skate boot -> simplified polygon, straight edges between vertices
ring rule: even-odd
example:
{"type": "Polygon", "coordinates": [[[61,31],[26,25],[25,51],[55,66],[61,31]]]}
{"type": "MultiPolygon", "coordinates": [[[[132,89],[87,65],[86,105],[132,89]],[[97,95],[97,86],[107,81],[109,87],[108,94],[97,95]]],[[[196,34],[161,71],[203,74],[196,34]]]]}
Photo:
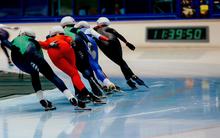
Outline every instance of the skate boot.
{"type": "Polygon", "coordinates": [[[91,99],[89,100],[96,104],[107,104],[100,99],[102,98],[100,98],[94,94],[90,92],[85,88],[86,89],[83,89],[82,93],[84,93],[84,95],[87,95],[88,99],[91,99]]]}
{"type": "Polygon", "coordinates": [[[95,93],[93,94],[101,98],[106,98],[106,97],[101,90],[97,87],[96,88],[92,88],[92,92],[95,93]]]}
{"type": "Polygon", "coordinates": [[[81,92],[77,93],[76,92],[76,96],[78,100],[79,101],[80,101],[84,103],[89,103],[90,102],[89,95],[81,92]]]}
{"type": "Polygon", "coordinates": [[[114,89],[115,89],[115,85],[107,78],[105,79],[104,79],[102,83],[103,83],[103,87],[102,87],[104,91],[108,94],[110,92],[114,89]]]}
{"type": "Polygon", "coordinates": [[[100,97],[103,97],[104,96],[102,92],[99,88],[95,83],[95,81],[94,83],[91,79],[91,81],[89,81],[92,91],[94,94],[100,97]]]}
{"type": "Polygon", "coordinates": [[[133,75],[132,78],[138,85],[143,85],[148,88],[150,88],[143,82],[145,81],[143,81],[135,75],[133,75]]]}
{"type": "Polygon", "coordinates": [[[108,86],[109,91],[111,91],[116,89],[116,87],[113,83],[108,86]]]}
{"type": "Polygon", "coordinates": [[[109,90],[109,87],[105,86],[102,86],[102,90],[104,91],[106,95],[110,95],[114,93],[113,92],[110,88],[109,90]]]}
{"type": "MultiPolygon", "coordinates": [[[[82,91],[79,91],[74,85],[75,90],[75,94],[79,102],[80,101],[85,103],[89,103],[90,101],[91,100],[87,97],[89,97],[88,94],[84,93],[82,89],[82,91]]],[[[85,87],[85,89],[86,89],[86,88],[85,87]]]]}
{"type": "Polygon", "coordinates": [[[106,104],[106,102],[102,101],[101,98],[92,93],[90,93],[90,98],[93,103],[98,104],[106,104]]]}
{"type": "Polygon", "coordinates": [[[74,97],[70,99],[69,98],[70,103],[74,106],[77,106],[81,108],[85,108],[86,106],[86,104],[84,102],[80,101],[79,101],[74,97]]]}
{"type": "Polygon", "coordinates": [[[107,86],[103,86],[103,90],[105,91],[107,95],[113,94],[115,92],[121,92],[121,91],[120,87],[115,85],[116,84],[111,83],[107,86]]]}
{"type": "Polygon", "coordinates": [[[119,86],[115,85],[116,90],[119,90],[120,92],[121,88],[119,86]]]}
{"type": "Polygon", "coordinates": [[[11,60],[8,60],[8,65],[12,67],[13,66],[14,66],[11,60]]]}
{"type": "Polygon", "coordinates": [[[109,90],[107,86],[103,86],[102,89],[103,91],[107,93],[108,91],[109,93],[109,90]]]}
{"type": "Polygon", "coordinates": [[[51,104],[53,103],[49,102],[51,101],[46,100],[40,100],[40,104],[45,108],[45,111],[54,110],[57,108],[51,104]]]}
{"type": "Polygon", "coordinates": [[[128,81],[127,79],[127,84],[133,89],[137,89],[137,87],[135,83],[130,79],[128,81]]]}
{"type": "Polygon", "coordinates": [[[115,85],[116,84],[111,83],[107,86],[103,86],[102,88],[104,92],[105,91],[107,95],[112,94],[115,92],[117,92],[121,91],[120,87],[115,85]]]}
{"type": "Polygon", "coordinates": [[[111,86],[111,84],[109,89],[116,94],[121,94],[125,92],[118,86],[114,84],[113,85],[115,86],[111,86]]]}

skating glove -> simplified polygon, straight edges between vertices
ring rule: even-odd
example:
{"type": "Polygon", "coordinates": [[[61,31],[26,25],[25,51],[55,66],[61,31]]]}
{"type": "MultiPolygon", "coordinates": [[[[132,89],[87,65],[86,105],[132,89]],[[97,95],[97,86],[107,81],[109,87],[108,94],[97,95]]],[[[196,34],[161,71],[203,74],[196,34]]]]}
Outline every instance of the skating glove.
{"type": "Polygon", "coordinates": [[[70,44],[72,47],[75,47],[76,45],[75,41],[71,41],[70,44]]]}
{"type": "Polygon", "coordinates": [[[132,44],[128,42],[126,42],[126,46],[128,46],[128,48],[134,51],[135,50],[135,46],[132,44]]]}
{"type": "Polygon", "coordinates": [[[110,39],[108,37],[104,36],[101,35],[99,38],[99,40],[108,41],[110,39]]]}
{"type": "Polygon", "coordinates": [[[47,35],[46,38],[47,39],[51,37],[50,35],[47,35]]]}
{"type": "Polygon", "coordinates": [[[58,41],[54,41],[52,42],[48,45],[52,48],[54,48],[58,47],[58,44],[56,42],[58,41]]]}

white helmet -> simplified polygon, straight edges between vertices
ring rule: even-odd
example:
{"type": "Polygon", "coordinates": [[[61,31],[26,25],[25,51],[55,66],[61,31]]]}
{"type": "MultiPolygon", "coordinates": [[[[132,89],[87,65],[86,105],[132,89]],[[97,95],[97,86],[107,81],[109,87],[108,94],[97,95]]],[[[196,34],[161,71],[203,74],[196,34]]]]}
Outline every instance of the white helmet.
{"type": "Polygon", "coordinates": [[[73,20],[75,19],[70,16],[66,16],[62,18],[60,22],[61,26],[63,27],[67,25],[72,25],[76,24],[75,20],[73,20]]]}
{"type": "Polygon", "coordinates": [[[84,21],[82,21],[78,22],[75,26],[77,28],[90,28],[90,24],[89,26],[88,22],[84,21]]]}
{"type": "Polygon", "coordinates": [[[104,17],[100,17],[96,22],[97,22],[97,25],[108,25],[106,26],[110,25],[110,20],[108,18],[104,17]]]}
{"type": "Polygon", "coordinates": [[[60,26],[53,26],[49,32],[49,35],[52,36],[60,33],[64,34],[64,29],[60,26]]]}
{"type": "Polygon", "coordinates": [[[19,35],[24,35],[29,36],[35,38],[36,36],[35,32],[30,28],[22,28],[19,33],[19,35]]]}

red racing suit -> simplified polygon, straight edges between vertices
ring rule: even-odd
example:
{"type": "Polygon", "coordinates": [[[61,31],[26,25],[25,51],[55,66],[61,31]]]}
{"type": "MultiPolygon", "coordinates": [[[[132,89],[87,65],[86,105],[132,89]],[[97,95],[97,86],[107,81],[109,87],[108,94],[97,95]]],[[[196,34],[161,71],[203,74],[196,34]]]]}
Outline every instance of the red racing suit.
{"type": "Polygon", "coordinates": [[[73,41],[71,37],[59,34],[51,37],[44,41],[39,41],[40,44],[42,48],[47,50],[49,56],[53,63],[61,70],[70,76],[73,84],[76,88],[80,91],[85,88],[85,86],[82,81],[78,72],[78,70],[75,64],[76,64],[75,53],[71,46],[71,44],[73,41]],[[54,47],[50,44],[54,42],[56,43],[56,47],[55,45],[54,47]]]}

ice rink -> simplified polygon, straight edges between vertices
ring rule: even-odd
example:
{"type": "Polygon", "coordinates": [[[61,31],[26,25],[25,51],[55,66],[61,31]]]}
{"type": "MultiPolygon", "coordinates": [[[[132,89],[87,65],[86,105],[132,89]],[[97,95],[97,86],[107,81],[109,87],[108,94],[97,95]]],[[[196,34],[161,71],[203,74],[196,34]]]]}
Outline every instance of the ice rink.
{"type": "MultiPolygon", "coordinates": [[[[120,68],[105,57],[100,52],[100,64],[108,76],[126,92],[123,94],[117,94],[109,96],[106,100],[108,104],[99,106],[91,104],[87,105],[94,110],[85,112],[74,111],[74,109],[65,98],[57,89],[53,90],[45,91],[46,97],[53,102],[58,110],[47,112],[43,111],[34,94],[13,98],[0,100],[0,138],[52,138],[56,137],[61,138],[216,138],[220,137],[220,64],[219,60],[220,56],[220,48],[191,48],[183,47],[181,48],[139,48],[135,51],[129,51],[126,47],[124,50],[124,57],[129,65],[138,76],[143,79],[150,88],[139,87],[137,90],[130,90],[120,71],[120,68]]],[[[14,71],[18,71],[13,68],[8,69],[4,55],[0,53],[0,58],[4,60],[0,64],[0,69],[14,71]]],[[[69,88],[73,90],[70,80],[66,75],[55,69],[58,74],[66,83],[69,88]]]]}

